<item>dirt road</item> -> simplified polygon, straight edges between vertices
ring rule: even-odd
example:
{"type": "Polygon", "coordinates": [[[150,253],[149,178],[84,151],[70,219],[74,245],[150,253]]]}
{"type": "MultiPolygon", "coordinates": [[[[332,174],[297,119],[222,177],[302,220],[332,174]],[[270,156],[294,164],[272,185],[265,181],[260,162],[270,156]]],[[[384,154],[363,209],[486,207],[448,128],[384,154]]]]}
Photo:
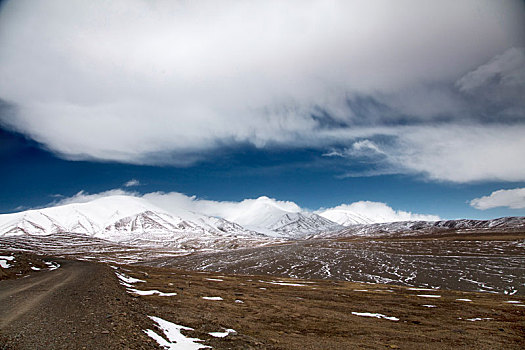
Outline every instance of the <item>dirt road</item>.
{"type": "Polygon", "coordinates": [[[149,321],[144,315],[147,311],[120,288],[113,272],[108,266],[87,262],[63,260],[57,259],[60,267],[54,271],[44,270],[35,272],[26,277],[0,281],[0,348],[6,349],[158,349],[153,341],[146,337],[142,330],[151,327],[149,321]]]}

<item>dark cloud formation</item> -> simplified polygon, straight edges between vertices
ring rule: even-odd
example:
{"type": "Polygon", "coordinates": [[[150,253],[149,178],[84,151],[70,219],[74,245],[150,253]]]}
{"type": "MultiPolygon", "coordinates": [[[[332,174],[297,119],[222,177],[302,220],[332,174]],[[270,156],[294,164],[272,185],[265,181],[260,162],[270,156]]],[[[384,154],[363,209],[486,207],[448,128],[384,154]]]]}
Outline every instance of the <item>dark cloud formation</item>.
{"type": "Polygon", "coordinates": [[[27,135],[66,159],[106,160],[138,164],[165,164],[186,165],[205,159],[214,150],[246,144],[262,147],[319,148],[319,154],[339,153],[342,161],[366,160],[370,165],[369,174],[404,172],[423,174],[430,179],[462,182],[484,180],[525,181],[525,162],[515,161],[523,158],[525,124],[523,94],[525,87],[524,31],[525,5],[520,1],[365,1],[201,1],[125,0],[103,1],[20,0],[7,2],[0,13],[0,98],[16,108],[16,113],[1,114],[1,125],[27,135]]]}

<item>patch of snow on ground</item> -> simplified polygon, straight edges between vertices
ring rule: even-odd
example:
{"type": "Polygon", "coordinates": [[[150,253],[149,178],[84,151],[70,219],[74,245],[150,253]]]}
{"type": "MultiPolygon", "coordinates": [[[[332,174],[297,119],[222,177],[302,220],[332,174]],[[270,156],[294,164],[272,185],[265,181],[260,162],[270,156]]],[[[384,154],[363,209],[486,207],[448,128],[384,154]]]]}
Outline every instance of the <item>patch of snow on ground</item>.
{"type": "Polygon", "coordinates": [[[521,304],[521,302],[519,301],[505,301],[505,303],[514,304],[521,304]]]}
{"type": "Polygon", "coordinates": [[[146,282],[146,281],[128,276],[124,274],[117,272],[115,272],[118,278],[122,281],[129,284],[130,283],[146,282]]]}
{"type": "Polygon", "coordinates": [[[369,317],[380,318],[393,321],[399,321],[399,318],[386,316],[382,314],[377,313],[359,312],[352,312],[353,315],[365,317],[369,317]]]}
{"type": "Polygon", "coordinates": [[[354,289],[354,291],[361,292],[368,292],[368,290],[366,289],[354,289]]]}
{"type": "Polygon", "coordinates": [[[37,267],[31,266],[31,269],[35,271],[38,271],[42,269],[37,267]]]}
{"type": "Polygon", "coordinates": [[[494,318],[472,318],[470,319],[465,319],[468,321],[478,321],[487,320],[491,320],[494,318]]]}
{"type": "Polygon", "coordinates": [[[417,295],[418,297],[433,298],[441,298],[441,295],[430,295],[420,294],[422,295],[417,295]]]}
{"type": "Polygon", "coordinates": [[[304,284],[293,283],[283,282],[265,282],[267,283],[276,285],[291,286],[307,286],[304,284]]]}
{"type": "Polygon", "coordinates": [[[15,259],[14,256],[0,256],[0,266],[3,268],[9,268],[13,266],[9,264],[8,261],[13,261],[15,259]]]}
{"type": "Polygon", "coordinates": [[[144,296],[155,295],[168,297],[171,296],[175,296],[178,294],[174,292],[170,293],[167,293],[156,290],[140,290],[132,288],[128,288],[127,290],[130,294],[131,293],[144,296]]]}
{"type": "Polygon", "coordinates": [[[456,299],[456,301],[471,302],[473,301],[471,299],[461,298],[460,299],[456,299]]]}
{"type": "Polygon", "coordinates": [[[224,281],[223,279],[209,278],[205,278],[205,280],[212,281],[216,281],[220,282],[224,281]]]}
{"type": "Polygon", "coordinates": [[[168,293],[162,292],[158,290],[139,290],[132,287],[131,283],[146,282],[146,281],[134,278],[123,274],[118,272],[115,272],[120,281],[120,284],[126,287],[128,293],[130,293],[144,296],[155,295],[168,297],[178,295],[174,292],[172,293],[168,293]]]}
{"type": "Polygon", "coordinates": [[[237,303],[241,303],[239,304],[245,303],[241,300],[238,299],[233,302],[237,303]]]}
{"type": "Polygon", "coordinates": [[[50,271],[57,269],[60,267],[60,264],[59,264],[55,262],[44,262],[49,268],[50,271]]]}
{"type": "Polygon", "coordinates": [[[208,300],[219,301],[224,299],[221,297],[202,297],[202,299],[208,300]]]}
{"type": "Polygon", "coordinates": [[[427,304],[425,304],[421,306],[423,306],[424,307],[431,308],[435,308],[438,306],[427,304]]]}
{"type": "Polygon", "coordinates": [[[187,337],[182,334],[180,330],[193,330],[192,328],[181,326],[157,317],[151,316],[147,316],[156,323],[163,332],[165,336],[168,340],[165,339],[152,330],[145,330],[145,333],[157,342],[162,348],[169,350],[194,350],[205,348],[212,348],[209,346],[197,343],[205,340],[187,337]]]}
{"type": "Polygon", "coordinates": [[[229,335],[230,334],[234,334],[238,333],[234,330],[232,329],[227,329],[223,332],[213,332],[207,333],[210,335],[217,338],[223,338],[229,335]]]}

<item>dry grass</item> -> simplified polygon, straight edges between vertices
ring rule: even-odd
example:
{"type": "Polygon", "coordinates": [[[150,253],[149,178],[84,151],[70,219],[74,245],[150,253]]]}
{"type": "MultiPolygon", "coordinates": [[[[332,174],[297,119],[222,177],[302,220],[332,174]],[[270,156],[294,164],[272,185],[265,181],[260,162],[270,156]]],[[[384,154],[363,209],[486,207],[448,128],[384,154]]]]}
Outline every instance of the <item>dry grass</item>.
{"type": "Polygon", "coordinates": [[[254,276],[223,275],[215,273],[200,273],[169,269],[142,267],[124,267],[127,274],[148,281],[136,284],[137,289],[157,289],[167,292],[177,292],[178,296],[170,297],[147,296],[139,298],[153,307],[158,316],[173,322],[195,328],[191,335],[205,340],[216,349],[242,349],[257,348],[280,349],[378,349],[391,348],[414,349],[441,349],[445,348],[464,349],[521,349],[525,347],[525,307],[505,302],[511,300],[519,300],[525,305],[525,299],[494,294],[447,291],[417,291],[402,287],[321,280],[310,281],[254,276]],[[209,336],[208,332],[220,331],[225,328],[234,328],[239,334],[220,339],[209,336]],[[399,321],[358,316],[351,312],[379,313],[389,317],[398,317],[399,321]],[[219,301],[205,300],[203,296],[217,296],[223,299],[219,301]],[[277,281],[303,285],[299,286],[271,284],[277,281]],[[421,294],[441,295],[441,298],[424,298],[421,294]],[[477,321],[468,321],[475,318],[490,319],[477,321]],[[472,299],[471,303],[455,299],[472,299]],[[429,309],[424,304],[429,304],[437,306],[429,309]]]}

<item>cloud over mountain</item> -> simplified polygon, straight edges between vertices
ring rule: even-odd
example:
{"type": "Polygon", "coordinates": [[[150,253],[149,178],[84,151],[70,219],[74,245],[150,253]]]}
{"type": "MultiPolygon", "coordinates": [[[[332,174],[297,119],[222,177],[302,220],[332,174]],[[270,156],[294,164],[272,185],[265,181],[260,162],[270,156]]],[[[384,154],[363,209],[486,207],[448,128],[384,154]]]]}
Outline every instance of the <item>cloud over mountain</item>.
{"type": "MultiPolygon", "coordinates": [[[[251,225],[262,222],[275,220],[285,214],[305,213],[310,211],[291,201],[284,201],[264,196],[240,201],[218,201],[202,199],[176,192],[153,192],[142,194],[116,189],[94,194],[89,194],[82,191],[71,197],[64,198],[53,204],[58,205],[88,202],[102,198],[114,196],[128,196],[141,198],[155,206],[164,210],[169,213],[192,212],[199,213],[210,216],[223,218],[242,225],[251,225]]],[[[345,212],[363,219],[354,223],[388,222],[403,221],[416,221],[420,220],[429,221],[439,220],[438,216],[434,215],[420,214],[394,209],[385,203],[368,201],[360,201],[348,204],[344,204],[331,208],[321,208],[314,212],[333,221],[333,215],[327,214],[329,212],[345,212]]]]}
{"type": "Polygon", "coordinates": [[[331,208],[319,210],[318,213],[322,216],[339,223],[344,224],[348,219],[348,213],[351,213],[354,217],[361,218],[374,218],[376,223],[406,221],[436,221],[440,219],[439,216],[423,214],[418,214],[400,210],[395,210],[386,204],[381,202],[363,201],[360,201],[349,204],[344,204],[331,208]]]}

